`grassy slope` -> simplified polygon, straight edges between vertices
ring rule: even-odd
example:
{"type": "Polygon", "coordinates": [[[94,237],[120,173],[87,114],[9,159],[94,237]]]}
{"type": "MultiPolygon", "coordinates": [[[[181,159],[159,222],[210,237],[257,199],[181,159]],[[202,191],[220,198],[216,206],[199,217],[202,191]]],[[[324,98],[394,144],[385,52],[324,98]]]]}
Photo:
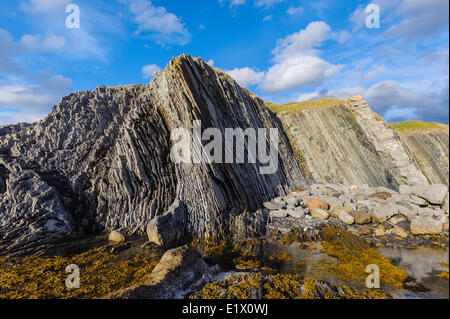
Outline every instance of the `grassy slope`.
{"type": "Polygon", "coordinates": [[[410,122],[405,122],[393,124],[391,124],[393,128],[397,131],[401,133],[405,133],[417,131],[421,131],[442,130],[447,131],[449,130],[449,126],[445,124],[439,123],[434,123],[418,121],[408,121],[410,122]]]}
{"type": "Polygon", "coordinates": [[[297,102],[293,102],[281,105],[270,102],[265,102],[266,106],[270,109],[275,112],[279,112],[286,111],[290,113],[299,112],[305,110],[312,110],[320,108],[333,106],[338,105],[342,105],[346,102],[343,100],[332,98],[321,98],[321,99],[309,101],[297,102]]]}

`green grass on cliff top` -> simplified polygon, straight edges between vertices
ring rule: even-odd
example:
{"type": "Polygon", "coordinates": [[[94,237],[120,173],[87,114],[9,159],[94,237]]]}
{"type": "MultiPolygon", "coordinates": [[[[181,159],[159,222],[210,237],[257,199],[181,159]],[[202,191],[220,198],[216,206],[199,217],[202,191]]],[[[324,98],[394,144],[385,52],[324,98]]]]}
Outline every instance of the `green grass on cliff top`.
{"type": "Polygon", "coordinates": [[[275,112],[281,112],[286,111],[290,113],[299,112],[305,110],[313,110],[321,108],[344,104],[345,102],[344,100],[333,98],[321,98],[316,100],[297,102],[293,102],[281,105],[270,102],[265,102],[266,106],[270,109],[275,112]]]}
{"type": "Polygon", "coordinates": [[[393,124],[391,124],[394,129],[399,132],[421,131],[424,130],[424,131],[431,130],[444,130],[448,131],[449,130],[449,126],[445,124],[439,123],[435,123],[419,121],[408,121],[410,122],[405,122],[393,124]]]}

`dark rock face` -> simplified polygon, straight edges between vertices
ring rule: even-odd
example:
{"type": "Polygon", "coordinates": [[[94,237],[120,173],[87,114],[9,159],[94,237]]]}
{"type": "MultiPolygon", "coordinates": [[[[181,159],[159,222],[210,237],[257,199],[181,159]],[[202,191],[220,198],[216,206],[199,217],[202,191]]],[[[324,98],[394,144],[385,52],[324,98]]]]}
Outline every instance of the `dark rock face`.
{"type": "Polygon", "coordinates": [[[159,225],[161,216],[177,216],[175,221],[165,220],[165,224],[176,225],[174,234],[166,234],[164,241],[182,241],[194,236],[227,237],[233,232],[234,218],[245,211],[254,212],[261,208],[259,204],[307,184],[299,169],[286,137],[277,118],[268,110],[260,99],[249,94],[226,75],[215,71],[200,59],[182,56],[171,61],[166,69],[159,72],[148,85],[133,85],[117,87],[98,87],[94,90],[76,93],[63,98],[48,117],[34,124],[20,124],[0,128],[0,252],[4,253],[28,243],[32,246],[73,233],[79,234],[105,230],[119,230],[128,235],[136,232],[144,233],[150,222],[159,225]],[[272,174],[260,174],[261,163],[226,164],[210,163],[175,164],[170,158],[171,145],[170,134],[175,128],[192,129],[194,120],[200,120],[203,128],[217,127],[224,137],[225,128],[277,128],[279,133],[278,169],[272,174]]]}

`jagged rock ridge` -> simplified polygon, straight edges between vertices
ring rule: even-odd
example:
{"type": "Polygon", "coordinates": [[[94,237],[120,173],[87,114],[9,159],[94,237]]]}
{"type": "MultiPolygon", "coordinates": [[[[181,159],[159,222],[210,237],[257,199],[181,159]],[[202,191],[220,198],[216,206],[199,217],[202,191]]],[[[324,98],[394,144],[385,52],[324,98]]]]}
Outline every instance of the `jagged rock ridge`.
{"type": "Polygon", "coordinates": [[[23,251],[68,235],[115,229],[127,233],[144,232],[149,222],[169,211],[171,238],[181,241],[193,236],[206,236],[222,238],[230,234],[236,216],[258,210],[262,202],[306,184],[279,122],[258,97],[250,95],[225,74],[213,70],[202,60],[183,55],[172,60],[166,69],[158,72],[148,85],[132,85],[116,87],[98,87],[94,90],[76,93],[63,98],[48,117],[34,124],[20,124],[0,128],[0,252],[23,251]],[[279,128],[279,169],[273,174],[259,175],[260,164],[175,164],[170,159],[170,133],[175,127],[192,128],[193,120],[201,120],[202,128],[216,127],[223,133],[225,128],[279,128]]]}

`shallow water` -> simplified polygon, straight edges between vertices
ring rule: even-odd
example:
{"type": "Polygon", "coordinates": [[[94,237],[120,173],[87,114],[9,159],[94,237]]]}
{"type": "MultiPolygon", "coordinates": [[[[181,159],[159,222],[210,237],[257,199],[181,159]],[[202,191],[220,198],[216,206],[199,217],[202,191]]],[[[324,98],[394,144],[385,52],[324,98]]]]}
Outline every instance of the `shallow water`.
{"type": "Polygon", "coordinates": [[[400,248],[382,247],[376,249],[390,259],[394,265],[399,267],[407,271],[409,275],[417,279],[417,281],[421,283],[431,291],[424,292],[414,292],[406,290],[399,291],[400,295],[395,297],[400,298],[449,298],[449,281],[448,281],[435,276],[448,268],[441,267],[440,263],[448,263],[449,259],[449,250],[441,248],[421,247],[413,249],[409,248],[400,248]]]}
{"type": "MultiPolygon", "coordinates": [[[[381,247],[376,249],[385,256],[390,259],[393,264],[407,271],[410,276],[415,278],[419,284],[420,283],[430,290],[423,292],[416,292],[408,290],[386,290],[394,295],[394,298],[449,298],[449,281],[435,276],[448,268],[441,267],[440,263],[448,263],[449,257],[449,253],[448,249],[424,247],[414,248],[401,248],[381,247]]],[[[307,249],[299,248],[299,243],[294,243],[288,247],[271,244],[266,244],[264,248],[265,257],[264,260],[265,264],[281,273],[294,273],[324,281],[334,285],[345,285],[360,289],[366,289],[364,281],[359,281],[345,282],[338,279],[336,274],[324,271],[317,271],[317,268],[323,260],[335,261],[335,259],[322,252],[320,245],[315,244],[307,249]],[[267,259],[271,255],[276,255],[283,251],[288,251],[292,256],[291,260],[274,262],[267,259]]]]}

